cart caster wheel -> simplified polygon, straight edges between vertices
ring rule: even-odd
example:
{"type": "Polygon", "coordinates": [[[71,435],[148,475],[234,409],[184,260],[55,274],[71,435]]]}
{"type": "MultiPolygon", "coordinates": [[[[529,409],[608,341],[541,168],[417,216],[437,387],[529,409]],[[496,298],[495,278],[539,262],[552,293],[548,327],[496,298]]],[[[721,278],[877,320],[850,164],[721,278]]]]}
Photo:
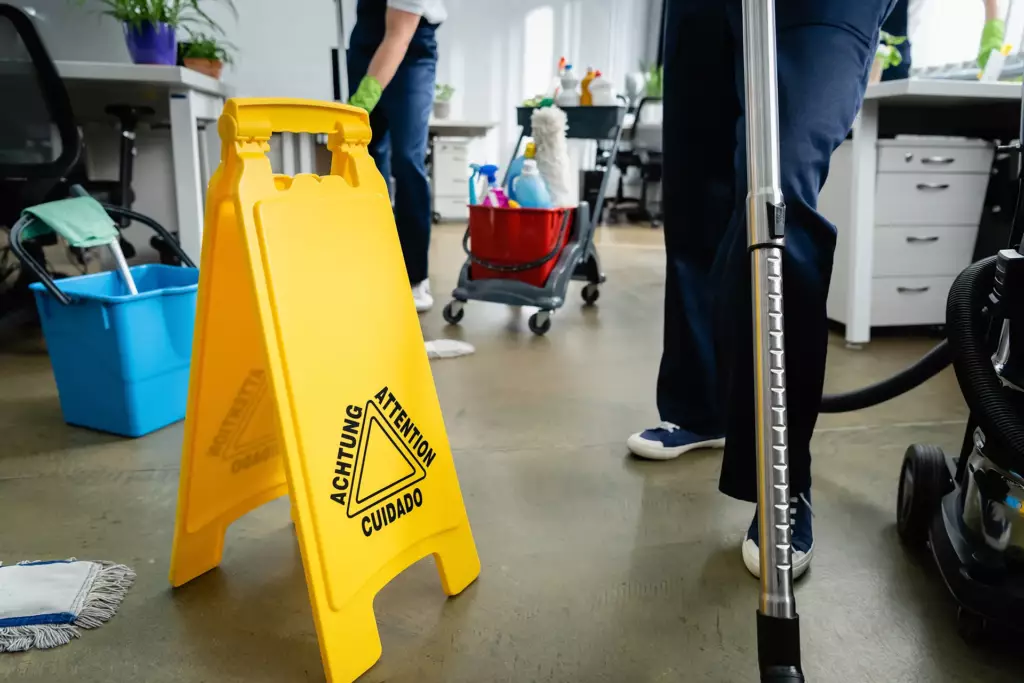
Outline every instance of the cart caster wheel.
{"type": "Polygon", "coordinates": [[[940,506],[942,497],[952,489],[953,485],[942,449],[934,445],[913,444],[906,450],[900,475],[898,495],[897,528],[900,538],[907,547],[917,549],[922,548],[927,544],[930,525],[940,506]]]}
{"type": "Polygon", "coordinates": [[[442,313],[444,320],[451,325],[457,325],[462,319],[465,313],[463,303],[459,301],[452,301],[444,306],[442,313]]]}
{"type": "Polygon", "coordinates": [[[581,295],[586,305],[592,305],[597,302],[600,296],[600,290],[597,284],[589,283],[582,288],[581,295]]]}
{"type": "Polygon", "coordinates": [[[973,645],[977,645],[983,640],[986,629],[986,620],[979,615],[969,611],[962,607],[958,607],[957,618],[957,630],[962,639],[967,643],[973,645]]]}
{"type": "Polygon", "coordinates": [[[535,335],[544,335],[549,331],[551,326],[550,311],[539,311],[531,316],[528,321],[529,328],[535,335]]]}
{"type": "Polygon", "coordinates": [[[431,216],[432,222],[432,223],[436,225],[441,223],[441,217],[440,213],[436,212],[433,212],[431,216]]]}

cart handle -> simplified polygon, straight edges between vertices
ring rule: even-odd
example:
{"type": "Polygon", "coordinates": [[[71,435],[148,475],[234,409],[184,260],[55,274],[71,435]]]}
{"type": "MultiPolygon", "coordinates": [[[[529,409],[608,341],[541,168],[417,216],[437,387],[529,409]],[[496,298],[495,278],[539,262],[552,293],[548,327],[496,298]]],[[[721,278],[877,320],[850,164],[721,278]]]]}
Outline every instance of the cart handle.
{"type": "Polygon", "coordinates": [[[516,273],[531,270],[539,267],[550,261],[560,253],[563,241],[573,209],[565,209],[559,234],[554,247],[549,253],[539,259],[523,264],[510,265],[493,263],[474,256],[469,245],[470,237],[470,228],[468,225],[462,241],[463,249],[472,263],[497,272],[510,273],[516,273]]]}
{"type": "MultiPolygon", "coordinates": [[[[9,241],[11,249],[21,262],[29,267],[44,286],[52,294],[64,305],[72,304],[72,298],[58,287],[43,265],[38,262],[22,245],[22,234],[36,218],[30,215],[25,215],[20,218],[10,230],[9,241]]],[[[100,204],[112,218],[123,217],[137,221],[151,227],[163,239],[167,242],[181,261],[189,267],[195,267],[194,263],[182,249],[176,239],[161,225],[147,216],[125,208],[107,204],[100,204]]]]}

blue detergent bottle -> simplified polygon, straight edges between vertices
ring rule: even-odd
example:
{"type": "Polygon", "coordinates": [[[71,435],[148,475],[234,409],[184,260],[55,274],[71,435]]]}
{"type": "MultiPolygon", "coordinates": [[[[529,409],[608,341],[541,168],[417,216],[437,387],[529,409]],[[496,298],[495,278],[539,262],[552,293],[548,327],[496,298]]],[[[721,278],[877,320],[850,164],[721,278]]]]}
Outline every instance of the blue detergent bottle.
{"type": "Polygon", "coordinates": [[[529,155],[524,161],[521,173],[512,184],[518,204],[524,208],[530,208],[549,209],[553,207],[551,196],[546,184],[538,169],[536,161],[532,157],[531,151],[527,150],[529,155]]]}
{"type": "Polygon", "coordinates": [[[506,180],[507,193],[510,200],[518,201],[515,190],[515,180],[522,172],[523,165],[528,158],[534,158],[535,154],[535,143],[531,141],[527,143],[524,154],[514,159],[510,165],[506,180]]]}

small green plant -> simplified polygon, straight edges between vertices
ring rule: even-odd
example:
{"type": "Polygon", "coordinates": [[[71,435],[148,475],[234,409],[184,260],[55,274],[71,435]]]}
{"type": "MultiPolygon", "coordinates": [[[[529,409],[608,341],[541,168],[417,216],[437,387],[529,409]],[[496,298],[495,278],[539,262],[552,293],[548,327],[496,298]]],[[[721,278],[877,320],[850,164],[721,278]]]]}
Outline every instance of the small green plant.
{"type": "Polygon", "coordinates": [[[646,80],[646,85],[645,92],[646,96],[659,98],[663,96],[663,66],[652,63],[641,62],[640,69],[644,72],[646,80]]]}
{"type": "Polygon", "coordinates": [[[189,31],[188,45],[183,56],[187,58],[205,59],[229,64],[233,63],[232,52],[238,49],[228,41],[219,40],[212,36],[201,32],[189,31]]]}
{"type": "MultiPolygon", "coordinates": [[[[98,0],[103,7],[102,13],[137,28],[146,23],[156,24],[163,23],[175,28],[198,25],[207,27],[223,34],[221,27],[204,10],[201,5],[202,0],[98,0]]],[[[238,15],[234,0],[218,0],[225,3],[237,19],[238,15]]],[[[81,7],[87,0],[69,0],[81,7]]]]}
{"type": "Polygon", "coordinates": [[[894,36],[884,31],[880,31],[880,38],[881,42],[876,49],[876,58],[881,60],[883,70],[892,67],[897,66],[902,63],[902,55],[896,46],[900,45],[907,40],[907,36],[894,36]]]}
{"type": "Polygon", "coordinates": [[[453,86],[446,84],[439,84],[441,83],[435,85],[435,102],[449,102],[454,94],[455,90],[453,86]]]}

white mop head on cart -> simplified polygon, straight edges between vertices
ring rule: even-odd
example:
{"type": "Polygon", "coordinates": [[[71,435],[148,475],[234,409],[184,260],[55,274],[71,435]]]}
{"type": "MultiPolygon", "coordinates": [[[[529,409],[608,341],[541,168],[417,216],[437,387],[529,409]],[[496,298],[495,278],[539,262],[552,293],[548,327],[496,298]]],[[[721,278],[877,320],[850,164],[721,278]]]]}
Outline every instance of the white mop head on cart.
{"type": "Polygon", "coordinates": [[[554,206],[559,207],[574,207],[578,204],[577,193],[573,192],[572,169],[566,138],[567,124],[567,116],[563,110],[555,106],[534,109],[531,118],[532,136],[535,142],[537,167],[547,184],[554,206]]]}

